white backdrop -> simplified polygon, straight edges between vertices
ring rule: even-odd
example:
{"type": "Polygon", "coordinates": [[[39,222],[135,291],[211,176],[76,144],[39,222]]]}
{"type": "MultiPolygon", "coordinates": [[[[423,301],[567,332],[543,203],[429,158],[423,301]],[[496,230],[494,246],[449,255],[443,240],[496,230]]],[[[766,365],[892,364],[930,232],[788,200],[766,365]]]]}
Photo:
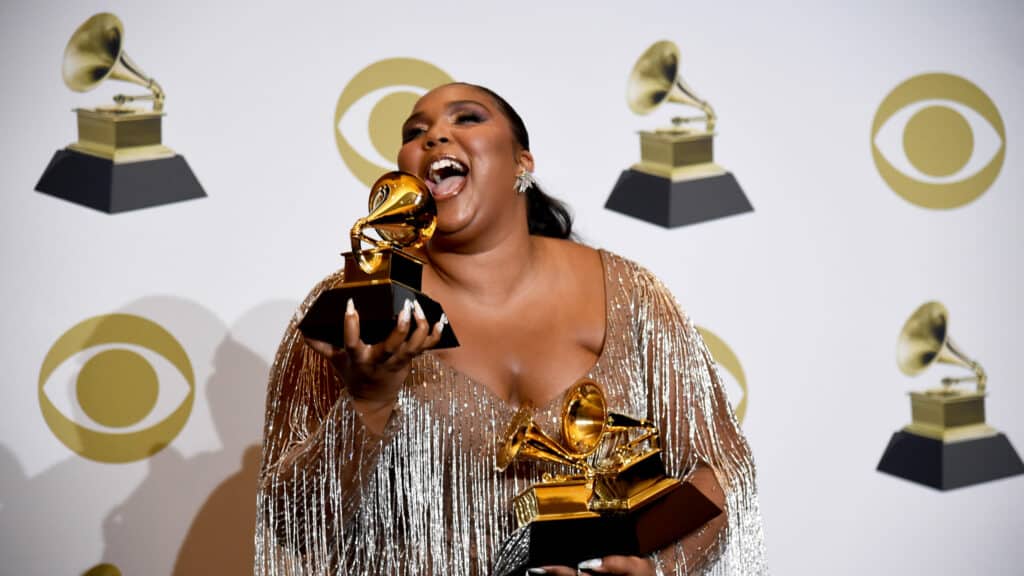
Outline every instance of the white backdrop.
{"type": "Polygon", "coordinates": [[[989,372],[988,421],[1024,449],[1024,370],[1017,361],[1021,307],[1024,165],[1015,140],[1024,132],[1023,6],[1014,2],[714,2],[515,2],[295,2],[288,6],[248,2],[5,2],[1,3],[0,210],[3,318],[0,339],[7,380],[0,393],[0,574],[79,574],[99,562],[113,562],[127,574],[203,573],[244,573],[256,469],[265,372],[290,311],[316,280],[339,265],[348,227],[364,212],[366,190],[341,161],[334,139],[334,105],[347,82],[365,66],[389,57],[426,59],[455,78],[490,86],[518,108],[531,132],[538,177],[549,191],[571,204],[582,239],[637,260],[664,279],[696,321],[725,339],[743,363],[750,389],[745,429],[755,450],[771,567],[777,574],[1016,574],[1024,558],[1017,541],[1024,530],[1024,481],[1020,477],[943,493],[874,472],[891,433],[910,421],[906,392],[937,383],[939,369],[912,381],[895,368],[895,340],[905,318],[921,303],[936,298],[949,306],[954,336],[989,372]],[[196,372],[196,399],[189,422],[168,448],[146,461],[107,465],[79,457],[56,438],[41,417],[36,389],[43,357],[60,335],[85,318],[117,312],[134,313],[161,324],[183,344],[196,372]],[[104,105],[112,94],[137,88],[111,82],[88,94],[73,93],[60,82],[61,53],[73,29],[101,10],[117,13],[127,28],[126,49],[168,92],[163,142],[186,157],[209,198],[111,216],[32,191],[52,153],[75,139],[74,107],[104,105]],[[620,172],[638,159],[637,130],[661,126],[674,112],[635,117],[624,104],[625,82],[633,63],[649,44],[669,38],[681,48],[683,77],[720,115],[715,159],[736,174],[755,212],[668,231],[602,208],[620,172]],[[995,183],[979,200],[958,209],[937,212],[912,205],[889,189],[871,161],[871,122],[886,94],[907,78],[929,72],[948,72],[975,82],[996,104],[1006,125],[1007,158],[995,183]],[[228,547],[233,560],[213,560],[215,543],[228,547]]]}

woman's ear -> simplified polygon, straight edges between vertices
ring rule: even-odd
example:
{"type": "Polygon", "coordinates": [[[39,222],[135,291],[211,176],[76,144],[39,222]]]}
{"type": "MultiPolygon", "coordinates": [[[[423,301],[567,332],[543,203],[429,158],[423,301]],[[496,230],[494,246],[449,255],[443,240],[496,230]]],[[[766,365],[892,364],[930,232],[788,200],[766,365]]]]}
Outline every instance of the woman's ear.
{"type": "Polygon", "coordinates": [[[534,170],[534,160],[532,154],[529,150],[521,150],[518,155],[518,161],[519,167],[527,171],[532,173],[534,170]]]}

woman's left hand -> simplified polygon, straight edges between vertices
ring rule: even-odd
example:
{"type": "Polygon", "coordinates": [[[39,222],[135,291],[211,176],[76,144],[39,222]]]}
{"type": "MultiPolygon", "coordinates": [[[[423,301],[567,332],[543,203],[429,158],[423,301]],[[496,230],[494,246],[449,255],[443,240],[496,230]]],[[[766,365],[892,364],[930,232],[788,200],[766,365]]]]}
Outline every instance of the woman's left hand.
{"type": "Polygon", "coordinates": [[[578,568],[571,568],[564,566],[546,566],[528,571],[527,574],[541,574],[559,576],[577,576],[582,569],[588,573],[630,576],[655,576],[656,572],[653,561],[648,558],[632,556],[623,556],[613,555],[586,561],[579,564],[578,568]]]}

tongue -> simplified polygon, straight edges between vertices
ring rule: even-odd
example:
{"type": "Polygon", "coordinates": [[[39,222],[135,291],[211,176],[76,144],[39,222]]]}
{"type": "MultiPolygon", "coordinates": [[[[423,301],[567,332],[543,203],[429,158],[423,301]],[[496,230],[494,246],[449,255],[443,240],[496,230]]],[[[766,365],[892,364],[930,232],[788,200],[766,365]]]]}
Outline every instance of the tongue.
{"type": "Polygon", "coordinates": [[[439,183],[430,187],[432,195],[436,199],[441,199],[446,198],[455,194],[457,190],[465,180],[465,176],[452,176],[444,179],[439,183]]]}

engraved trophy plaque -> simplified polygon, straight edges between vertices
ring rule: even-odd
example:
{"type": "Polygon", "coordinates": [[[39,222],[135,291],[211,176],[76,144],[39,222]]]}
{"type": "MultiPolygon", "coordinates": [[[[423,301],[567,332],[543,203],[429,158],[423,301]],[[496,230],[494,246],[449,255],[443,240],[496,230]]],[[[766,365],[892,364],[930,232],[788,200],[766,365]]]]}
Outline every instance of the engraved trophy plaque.
{"type": "MultiPolygon", "coordinates": [[[[299,325],[300,331],[308,338],[325,341],[337,347],[344,346],[344,314],[347,301],[351,298],[359,314],[361,340],[368,344],[375,344],[385,339],[393,330],[406,301],[418,301],[431,326],[439,321],[443,313],[441,305],[421,292],[422,269],[424,262],[406,250],[420,247],[431,237],[436,226],[436,205],[425,184],[417,176],[395,170],[384,175],[372,186],[369,201],[369,214],[356,222],[350,233],[352,252],[343,254],[345,261],[344,279],[341,284],[324,291],[311,306],[299,325]],[[366,235],[366,228],[374,229],[381,238],[376,239],[366,235]],[[362,247],[365,242],[373,245],[369,250],[362,247]]],[[[458,347],[458,341],[450,325],[446,323],[436,348],[458,347]]]]}
{"type": "Polygon", "coordinates": [[[532,406],[523,406],[511,422],[497,453],[497,469],[504,470],[517,461],[531,460],[564,465],[575,472],[567,475],[544,474],[543,479],[514,498],[513,507],[519,527],[503,544],[494,571],[498,576],[524,573],[527,568],[549,565],[574,566],[584,560],[615,554],[645,555],[667,546],[719,515],[723,511],[691,483],[666,476],[661,454],[660,434],[652,422],[608,411],[603,391],[593,380],[582,379],[567,392],[562,411],[562,442],[556,441],[538,428],[532,417],[532,406]]]}

